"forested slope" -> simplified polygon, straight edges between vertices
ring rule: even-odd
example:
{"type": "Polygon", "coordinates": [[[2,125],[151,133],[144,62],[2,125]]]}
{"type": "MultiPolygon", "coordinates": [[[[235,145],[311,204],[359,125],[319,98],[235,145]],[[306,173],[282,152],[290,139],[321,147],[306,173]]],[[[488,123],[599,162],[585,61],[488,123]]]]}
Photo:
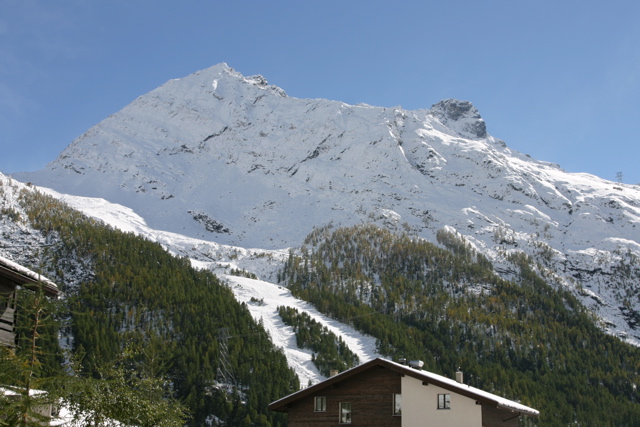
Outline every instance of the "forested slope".
{"type": "Polygon", "coordinates": [[[299,348],[305,348],[313,350],[312,361],[324,377],[330,377],[332,370],[341,372],[359,365],[360,363],[359,357],[349,349],[346,343],[332,332],[325,326],[315,320],[306,312],[299,312],[296,308],[281,306],[278,309],[278,313],[285,324],[292,327],[296,336],[296,343],[299,348]]]}
{"type": "Polygon", "coordinates": [[[49,243],[32,259],[39,259],[40,265],[30,265],[60,284],[67,295],[68,330],[73,338],[70,342],[74,353],[81,349],[86,355],[84,365],[89,372],[98,365],[113,363],[125,350],[138,353],[138,368],[168,380],[167,385],[191,412],[190,425],[203,425],[207,419],[225,421],[230,425],[285,425],[283,415],[267,412],[268,403],[299,389],[298,379],[289,367],[283,354],[272,345],[265,330],[253,320],[245,306],[238,303],[230,290],[211,273],[193,269],[188,259],[174,257],[157,244],[91,220],[53,199],[33,191],[22,191],[20,197],[21,215],[18,210],[2,209],[3,220],[23,221],[42,233],[49,243]],[[229,367],[227,371],[236,381],[221,383],[216,374],[221,364],[219,330],[226,328],[229,367]]]}
{"type": "Polygon", "coordinates": [[[552,288],[536,272],[536,266],[525,255],[514,252],[510,257],[516,280],[507,282],[494,274],[492,265],[485,257],[478,255],[452,232],[440,231],[437,238],[444,248],[406,235],[396,235],[371,225],[338,229],[324,228],[315,230],[307,239],[299,255],[292,252],[280,275],[281,282],[290,287],[294,294],[311,302],[321,311],[378,338],[380,353],[396,358],[403,357],[424,360],[426,369],[449,376],[460,366],[469,384],[524,403],[541,411],[539,426],[627,426],[640,425],[640,409],[637,385],[639,380],[640,350],[604,333],[596,327],[593,316],[569,293],[552,288]]]}

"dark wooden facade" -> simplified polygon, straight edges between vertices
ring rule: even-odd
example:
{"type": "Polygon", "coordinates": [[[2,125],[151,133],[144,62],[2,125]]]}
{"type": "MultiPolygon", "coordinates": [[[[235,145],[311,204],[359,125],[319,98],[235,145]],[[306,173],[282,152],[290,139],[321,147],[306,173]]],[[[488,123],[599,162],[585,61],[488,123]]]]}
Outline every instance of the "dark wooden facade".
{"type": "Polygon", "coordinates": [[[401,417],[393,415],[393,393],[401,393],[401,374],[379,367],[370,371],[365,375],[352,377],[308,396],[288,406],[288,418],[290,426],[334,426],[339,425],[339,402],[351,403],[351,426],[401,427],[401,417]],[[314,412],[314,400],[316,396],[326,396],[326,412],[314,412]]]}
{"type": "Polygon", "coordinates": [[[7,281],[4,277],[0,276],[0,346],[8,346],[12,347],[14,344],[15,336],[14,329],[15,331],[14,321],[15,317],[16,301],[15,286],[10,282],[7,281]]]}
{"type": "Polygon", "coordinates": [[[4,258],[0,257],[0,346],[6,346],[11,347],[15,346],[15,323],[16,301],[16,288],[20,286],[30,289],[42,288],[46,295],[52,297],[56,297],[59,293],[57,286],[51,281],[24,267],[18,265],[4,258]]]}

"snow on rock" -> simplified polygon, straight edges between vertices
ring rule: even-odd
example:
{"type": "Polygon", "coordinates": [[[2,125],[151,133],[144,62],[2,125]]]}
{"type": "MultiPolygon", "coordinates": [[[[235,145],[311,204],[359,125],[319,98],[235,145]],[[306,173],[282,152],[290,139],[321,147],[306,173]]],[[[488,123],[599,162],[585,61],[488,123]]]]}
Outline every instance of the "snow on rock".
{"type": "Polygon", "coordinates": [[[431,109],[431,114],[439,120],[444,125],[450,129],[455,130],[458,135],[468,138],[483,138],[487,136],[486,125],[476,108],[468,101],[462,101],[454,99],[447,99],[434,104],[431,109]]]}

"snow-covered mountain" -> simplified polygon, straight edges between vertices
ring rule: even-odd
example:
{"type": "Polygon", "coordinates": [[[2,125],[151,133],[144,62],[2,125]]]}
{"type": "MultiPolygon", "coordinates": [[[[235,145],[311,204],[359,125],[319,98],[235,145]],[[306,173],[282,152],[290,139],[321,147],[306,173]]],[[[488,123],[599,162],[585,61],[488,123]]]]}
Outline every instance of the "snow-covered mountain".
{"type": "Polygon", "coordinates": [[[557,165],[536,160],[508,148],[504,142],[488,134],[484,120],[472,103],[450,99],[437,103],[430,109],[411,111],[319,99],[299,99],[287,96],[282,89],[269,85],[262,76],[245,77],[223,63],[181,79],[171,80],[93,127],[70,144],[56,160],[40,171],[13,175],[17,179],[53,189],[64,194],[104,199],[131,208],[149,228],[226,245],[275,249],[299,245],[313,227],[326,224],[347,225],[368,222],[408,231],[433,241],[438,228],[454,229],[493,260],[499,273],[511,277],[505,255],[521,250],[534,257],[549,280],[572,289],[602,318],[604,328],[639,345],[640,302],[637,290],[640,273],[640,187],[607,181],[591,175],[566,173],[557,165]]]}

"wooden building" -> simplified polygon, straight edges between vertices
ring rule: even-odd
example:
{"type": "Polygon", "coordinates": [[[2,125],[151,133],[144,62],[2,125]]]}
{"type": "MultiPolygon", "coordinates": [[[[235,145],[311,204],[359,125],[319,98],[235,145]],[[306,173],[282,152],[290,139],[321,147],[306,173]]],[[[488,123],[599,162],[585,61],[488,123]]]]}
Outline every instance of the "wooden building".
{"type": "Polygon", "coordinates": [[[16,288],[21,287],[34,290],[41,286],[45,294],[51,297],[56,297],[60,294],[57,285],[48,279],[14,262],[0,256],[0,346],[7,346],[11,347],[15,346],[15,332],[16,288]]]}
{"type": "Polygon", "coordinates": [[[539,411],[521,404],[464,384],[462,380],[462,373],[457,373],[457,381],[422,370],[418,363],[413,367],[378,358],[334,376],[322,382],[285,397],[269,405],[270,410],[288,413],[289,427],[314,426],[334,426],[339,425],[395,427],[408,426],[517,427],[521,415],[539,417],[539,411]]]}

